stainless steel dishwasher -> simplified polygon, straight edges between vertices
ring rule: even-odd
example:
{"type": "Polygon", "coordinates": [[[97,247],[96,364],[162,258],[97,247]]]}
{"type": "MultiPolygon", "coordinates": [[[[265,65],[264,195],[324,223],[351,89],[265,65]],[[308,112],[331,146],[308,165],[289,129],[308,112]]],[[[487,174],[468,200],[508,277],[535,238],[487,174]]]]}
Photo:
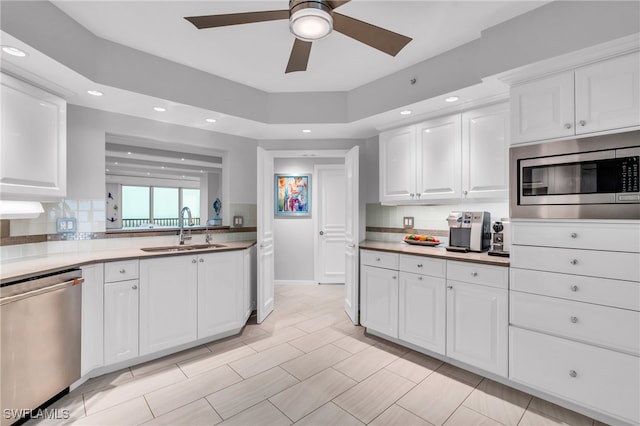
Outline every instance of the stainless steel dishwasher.
{"type": "Polygon", "coordinates": [[[1,336],[0,345],[2,426],[9,425],[19,420],[15,415],[21,410],[33,410],[63,391],[80,378],[81,358],[81,320],[82,270],[74,269],[39,276],[26,280],[4,283],[0,289],[0,312],[1,336]]]}

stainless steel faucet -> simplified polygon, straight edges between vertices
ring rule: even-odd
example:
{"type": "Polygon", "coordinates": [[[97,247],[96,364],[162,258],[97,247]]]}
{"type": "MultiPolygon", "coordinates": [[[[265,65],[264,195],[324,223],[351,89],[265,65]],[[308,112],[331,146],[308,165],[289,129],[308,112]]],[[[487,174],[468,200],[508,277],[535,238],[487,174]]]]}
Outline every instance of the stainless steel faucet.
{"type": "Polygon", "coordinates": [[[179,238],[179,243],[180,245],[184,245],[184,240],[189,240],[193,237],[190,235],[186,237],[184,235],[184,213],[186,210],[188,217],[188,226],[192,226],[193,224],[192,219],[192,215],[190,210],[188,206],[184,206],[181,211],[179,217],[179,225],[180,229],[179,238]]]}
{"type": "Polygon", "coordinates": [[[206,234],[205,240],[206,244],[210,245],[211,244],[213,240],[212,236],[209,232],[208,226],[208,222],[206,225],[205,235],[206,234]]]}

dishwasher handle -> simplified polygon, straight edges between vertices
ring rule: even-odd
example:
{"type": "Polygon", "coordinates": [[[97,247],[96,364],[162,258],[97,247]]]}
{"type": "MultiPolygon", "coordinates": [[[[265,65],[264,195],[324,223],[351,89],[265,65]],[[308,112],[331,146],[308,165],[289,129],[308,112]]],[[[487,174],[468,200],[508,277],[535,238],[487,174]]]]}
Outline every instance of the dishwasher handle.
{"type": "Polygon", "coordinates": [[[57,284],[34,290],[28,292],[10,296],[0,299],[0,306],[9,303],[15,302],[26,298],[33,297],[53,291],[72,286],[81,285],[86,280],[81,277],[80,278],[76,278],[57,284]]]}

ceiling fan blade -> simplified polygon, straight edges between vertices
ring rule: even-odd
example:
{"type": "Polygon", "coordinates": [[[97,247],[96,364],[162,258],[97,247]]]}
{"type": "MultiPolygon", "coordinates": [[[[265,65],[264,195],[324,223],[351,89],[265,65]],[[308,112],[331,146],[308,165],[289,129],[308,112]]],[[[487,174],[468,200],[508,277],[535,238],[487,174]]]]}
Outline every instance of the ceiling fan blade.
{"type": "Polygon", "coordinates": [[[413,39],[402,35],[362,21],[334,12],[333,15],[333,29],[341,33],[394,57],[413,39]]]}
{"type": "Polygon", "coordinates": [[[342,1],[338,0],[334,1],[329,0],[325,2],[328,3],[332,9],[335,9],[341,6],[346,3],[350,2],[352,0],[346,0],[342,1]]]}
{"type": "Polygon", "coordinates": [[[273,11],[265,11],[241,13],[217,15],[213,15],[189,17],[184,18],[200,29],[251,23],[285,19],[289,19],[289,10],[277,10],[273,11]]]}
{"type": "Polygon", "coordinates": [[[287,67],[285,73],[295,72],[300,71],[306,71],[311,49],[312,42],[303,41],[296,38],[294,42],[287,67]]]}

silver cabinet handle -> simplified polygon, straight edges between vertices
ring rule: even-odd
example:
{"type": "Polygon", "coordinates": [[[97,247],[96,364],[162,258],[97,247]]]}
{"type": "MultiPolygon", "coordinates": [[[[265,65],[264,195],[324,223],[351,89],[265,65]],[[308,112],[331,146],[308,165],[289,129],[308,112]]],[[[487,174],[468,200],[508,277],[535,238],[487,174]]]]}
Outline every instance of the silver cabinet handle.
{"type": "Polygon", "coordinates": [[[351,243],[346,245],[348,246],[346,247],[351,248],[355,248],[356,245],[353,243],[351,243]]]}
{"type": "Polygon", "coordinates": [[[570,370],[569,372],[569,376],[573,378],[577,377],[577,372],[574,370],[570,370]]]}
{"type": "Polygon", "coordinates": [[[466,196],[468,195],[468,191],[466,190],[462,193],[466,196]]]}
{"type": "Polygon", "coordinates": [[[325,235],[324,234],[324,231],[320,231],[319,234],[321,236],[325,235]]]}
{"type": "Polygon", "coordinates": [[[380,259],[379,257],[375,259],[378,263],[379,262],[381,261],[381,257],[380,259]]]}
{"type": "Polygon", "coordinates": [[[573,265],[577,265],[578,264],[578,260],[576,259],[574,259],[569,262],[573,265]]]}
{"type": "Polygon", "coordinates": [[[423,266],[423,264],[417,264],[418,269],[419,268],[422,268],[423,266]]]}
{"type": "Polygon", "coordinates": [[[124,274],[126,271],[124,268],[122,270],[121,268],[119,272],[122,274],[124,274]]]}
{"type": "Polygon", "coordinates": [[[575,323],[574,324],[578,322],[578,318],[574,316],[571,316],[570,319],[571,323],[575,323]]]}
{"type": "Polygon", "coordinates": [[[136,290],[138,288],[137,285],[133,285],[131,288],[134,290],[136,290]]]}
{"type": "Polygon", "coordinates": [[[197,263],[197,260],[196,259],[192,259],[192,263],[197,263]]]}
{"type": "Polygon", "coordinates": [[[422,281],[423,279],[422,275],[421,277],[420,275],[418,278],[419,281],[422,281]]]}
{"type": "Polygon", "coordinates": [[[393,280],[397,279],[397,276],[392,276],[392,279],[395,279],[393,280]]]}
{"type": "Polygon", "coordinates": [[[475,277],[479,275],[478,274],[477,272],[473,272],[472,271],[471,276],[475,277]]]}
{"type": "Polygon", "coordinates": [[[571,129],[572,128],[572,124],[571,123],[567,123],[563,126],[567,129],[571,129]]]}
{"type": "Polygon", "coordinates": [[[454,289],[453,288],[453,286],[450,285],[446,287],[449,289],[450,290],[454,289]]]}
{"type": "Polygon", "coordinates": [[[199,262],[204,263],[204,258],[200,258],[199,261],[199,262]]]}
{"type": "Polygon", "coordinates": [[[578,291],[578,287],[577,285],[573,285],[570,287],[571,291],[576,292],[578,291]]]}
{"type": "Polygon", "coordinates": [[[418,199],[420,198],[421,194],[419,193],[417,193],[416,196],[418,199]]]}
{"type": "Polygon", "coordinates": [[[409,194],[411,198],[414,198],[415,194],[413,193],[411,193],[409,194]]]}
{"type": "Polygon", "coordinates": [[[586,127],[586,121],[584,120],[580,120],[579,122],[580,126],[584,127],[585,125],[586,127]]]}
{"type": "Polygon", "coordinates": [[[571,233],[571,235],[570,235],[572,239],[576,239],[578,235],[577,233],[571,233]]]}

